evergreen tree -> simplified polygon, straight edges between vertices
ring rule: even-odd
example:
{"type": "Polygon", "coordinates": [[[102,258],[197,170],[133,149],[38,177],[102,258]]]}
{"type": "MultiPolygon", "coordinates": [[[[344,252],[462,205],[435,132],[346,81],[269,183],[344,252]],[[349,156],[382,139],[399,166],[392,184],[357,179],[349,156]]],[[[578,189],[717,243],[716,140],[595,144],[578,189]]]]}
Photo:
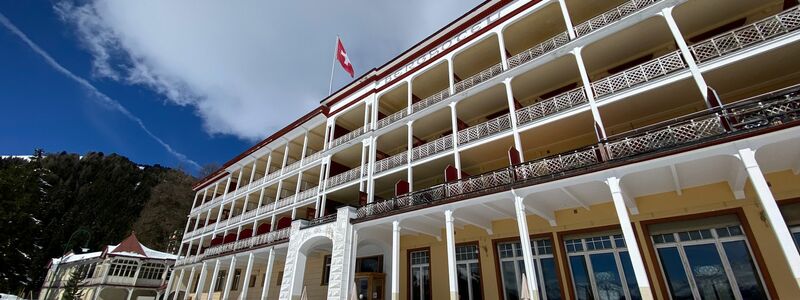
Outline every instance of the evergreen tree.
{"type": "Polygon", "coordinates": [[[81,279],[83,275],[78,268],[73,268],[69,278],[65,285],[63,294],[62,295],[62,300],[78,300],[82,298],[83,293],[79,286],[81,279]]]}

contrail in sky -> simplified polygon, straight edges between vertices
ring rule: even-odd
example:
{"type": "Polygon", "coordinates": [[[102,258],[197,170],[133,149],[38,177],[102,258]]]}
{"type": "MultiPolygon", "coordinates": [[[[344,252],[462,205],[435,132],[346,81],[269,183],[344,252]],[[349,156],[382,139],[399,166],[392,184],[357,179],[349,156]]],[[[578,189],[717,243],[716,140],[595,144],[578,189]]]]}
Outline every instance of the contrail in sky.
{"type": "Polygon", "coordinates": [[[73,73],[61,65],[46,52],[35,43],[29,39],[27,35],[14,25],[4,14],[0,13],[0,23],[29,46],[32,50],[38,54],[53,68],[79,84],[85,88],[99,100],[104,104],[116,110],[138,125],[141,129],[162,146],[171,154],[181,161],[189,164],[197,169],[201,168],[199,164],[189,158],[185,155],[175,150],[168,144],[149,130],[140,118],[136,116],[115,100],[100,91],[87,80],[73,73]]]}

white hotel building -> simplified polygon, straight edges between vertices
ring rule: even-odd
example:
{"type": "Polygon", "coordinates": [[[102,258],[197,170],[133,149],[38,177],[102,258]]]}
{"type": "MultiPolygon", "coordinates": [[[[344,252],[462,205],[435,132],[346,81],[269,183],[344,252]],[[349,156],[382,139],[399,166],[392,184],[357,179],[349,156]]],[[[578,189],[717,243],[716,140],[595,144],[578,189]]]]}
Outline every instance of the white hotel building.
{"type": "Polygon", "coordinates": [[[800,11],[795,0],[575,0],[505,1],[485,2],[390,61],[322,100],[319,107],[225,164],[224,168],[198,183],[176,265],[167,287],[168,299],[299,299],[305,291],[309,299],[348,299],[353,291],[362,299],[519,299],[523,285],[538,299],[796,299],[800,293],[800,125],[800,11]]]}

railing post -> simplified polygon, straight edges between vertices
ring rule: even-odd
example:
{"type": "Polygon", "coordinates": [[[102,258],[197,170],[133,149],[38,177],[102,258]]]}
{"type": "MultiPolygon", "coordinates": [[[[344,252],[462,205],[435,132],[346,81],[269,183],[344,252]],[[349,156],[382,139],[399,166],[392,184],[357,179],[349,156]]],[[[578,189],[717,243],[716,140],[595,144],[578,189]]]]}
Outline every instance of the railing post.
{"type": "Polygon", "coordinates": [[[694,80],[708,108],[714,108],[708,100],[707,84],[696,62],[689,49],[683,36],[672,15],[673,7],[666,7],[659,14],[663,16],[677,45],[684,60],[688,66],[694,80]]]}

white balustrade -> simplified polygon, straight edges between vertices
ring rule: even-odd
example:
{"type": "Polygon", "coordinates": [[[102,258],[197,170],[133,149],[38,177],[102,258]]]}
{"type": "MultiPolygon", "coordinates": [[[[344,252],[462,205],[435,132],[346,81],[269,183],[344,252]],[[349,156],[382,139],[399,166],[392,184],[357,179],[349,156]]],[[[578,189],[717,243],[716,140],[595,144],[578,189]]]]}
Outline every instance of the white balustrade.
{"type": "Polygon", "coordinates": [[[331,188],[337,186],[359,179],[361,175],[361,167],[357,167],[352,169],[328,178],[326,185],[327,188],[331,188]]]}
{"type": "Polygon", "coordinates": [[[378,174],[384,171],[403,165],[407,163],[408,154],[405,151],[400,153],[384,159],[377,161],[374,170],[374,174],[378,174]]]}
{"type": "Polygon", "coordinates": [[[450,97],[450,92],[449,88],[447,88],[434,94],[416,103],[412,104],[412,113],[415,113],[424,109],[434,104],[446,99],[450,97]]]}
{"type": "Polygon", "coordinates": [[[408,115],[408,111],[406,108],[402,108],[401,110],[394,113],[377,121],[376,124],[376,129],[379,129],[387,126],[407,116],[408,115]]]}
{"type": "Polygon", "coordinates": [[[661,0],[630,0],[632,1],[627,1],[616,7],[578,25],[573,28],[577,37],[581,37],[617,21],[646,7],[661,0]]]}
{"type": "Polygon", "coordinates": [[[334,148],[340,145],[350,141],[361,135],[365,133],[364,128],[365,127],[360,127],[340,137],[335,139],[330,143],[329,148],[330,149],[334,148]]]}
{"type": "Polygon", "coordinates": [[[465,79],[454,84],[454,88],[456,93],[466,90],[478,84],[486,81],[502,73],[503,69],[502,63],[498,63],[484,70],[465,79]]]}
{"type": "Polygon", "coordinates": [[[529,106],[520,109],[516,111],[518,125],[526,124],[538,119],[581,105],[588,103],[588,101],[583,87],[579,87],[574,89],[544,100],[535,103],[529,106]]]}
{"type": "Polygon", "coordinates": [[[629,69],[596,81],[591,84],[596,97],[605,96],[652,80],[661,77],[678,70],[684,69],[686,65],[679,51],[674,51],[662,56],[629,69]]]}
{"type": "Polygon", "coordinates": [[[509,115],[507,114],[491,120],[481,123],[458,132],[458,141],[459,145],[464,144],[485,138],[511,129],[511,124],[509,115]]]}
{"type": "Polygon", "coordinates": [[[509,68],[514,68],[543,55],[564,45],[570,41],[569,34],[565,31],[554,36],[524,51],[508,58],[509,68]]]}
{"type": "Polygon", "coordinates": [[[439,153],[447,150],[452,149],[453,145],[452,134],[446,136],[433,141],[413,148],[412,151],[412,160],[417,160],[439,153]]]}

